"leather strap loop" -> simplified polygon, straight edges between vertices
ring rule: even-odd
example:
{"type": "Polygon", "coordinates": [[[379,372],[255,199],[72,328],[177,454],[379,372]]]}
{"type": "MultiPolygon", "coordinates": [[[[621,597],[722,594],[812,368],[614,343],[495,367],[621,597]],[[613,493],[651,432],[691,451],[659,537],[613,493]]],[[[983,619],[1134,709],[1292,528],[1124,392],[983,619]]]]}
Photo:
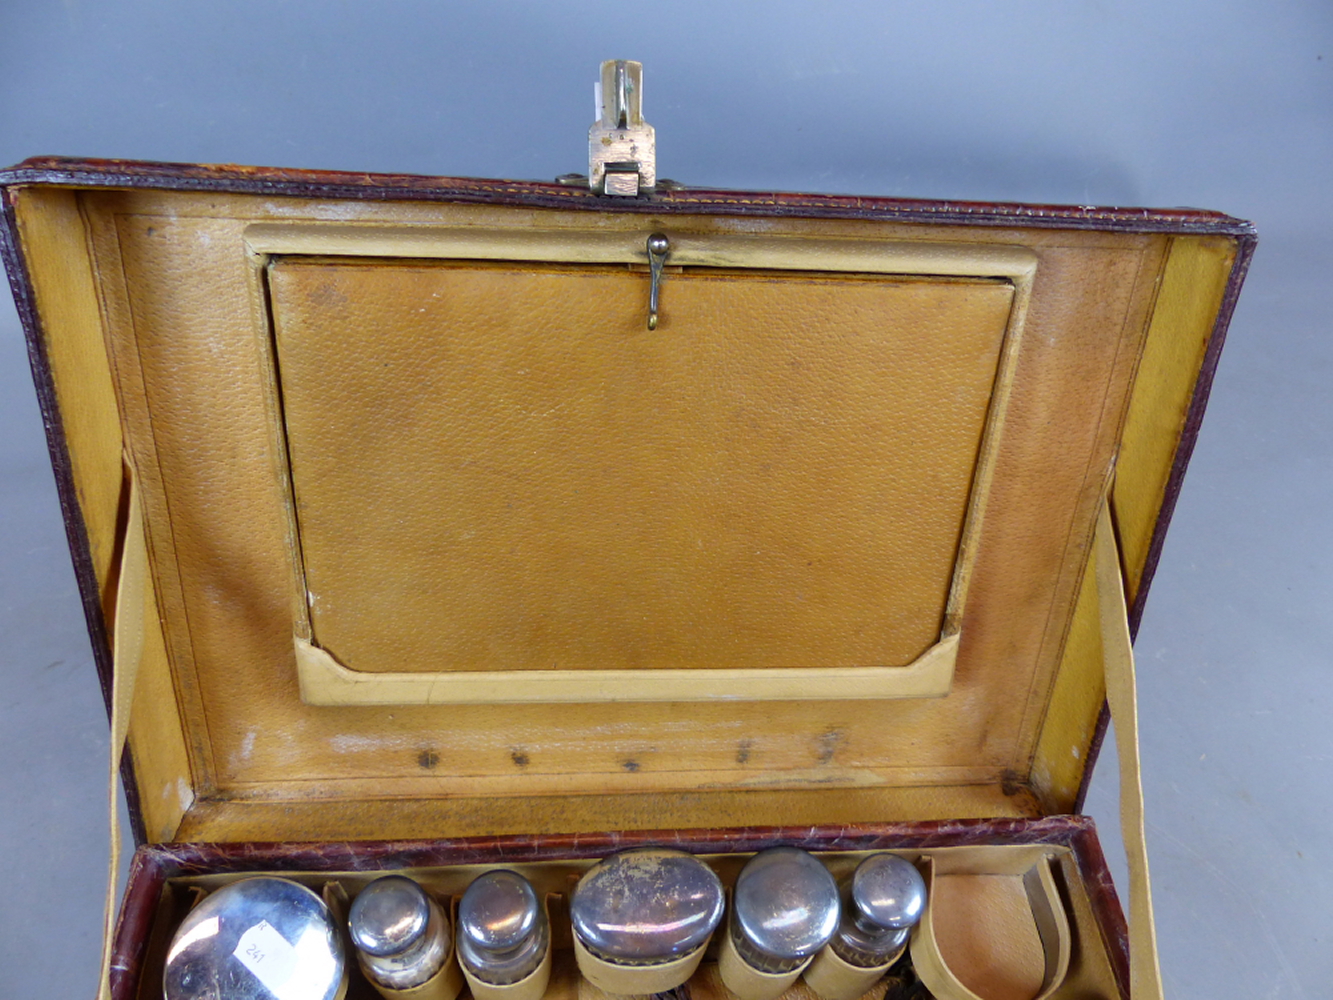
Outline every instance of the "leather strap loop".
{"type": "Polygon", "coordinates": [[[1151,899],[1140,766],[1135,668],[1128,622],[1122,571],[1108,502],[1102,506],[1095,535],[1095,574],[1099,604],[1107,701],[1116,732],[1120,783],[1121,830],[1129,869],[1130,994],[1133,1000],[1160,1000],[1163,996],[1151,899]]]}
{"type": "Polygon", "coordinates": [[[137,674],[144,648],[148,561],[139,490],[136,479],[131,470],[129,507],[116,600],[113,639],[113,669],[111,711],[111,737],[109,759],[109,817],[110,837],[106,899],[104,915],[104,937],[98,1000],[109,1000],[111,965],[116,926],[116,909],[121,843],[118,802],[119,765],[125,748],[137,674]]]}

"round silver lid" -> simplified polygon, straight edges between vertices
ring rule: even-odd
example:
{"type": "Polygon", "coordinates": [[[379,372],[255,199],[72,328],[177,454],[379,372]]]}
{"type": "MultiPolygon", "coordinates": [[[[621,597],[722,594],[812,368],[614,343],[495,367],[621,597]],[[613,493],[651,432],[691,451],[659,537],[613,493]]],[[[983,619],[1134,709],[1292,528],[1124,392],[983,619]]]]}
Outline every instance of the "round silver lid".
{"type": "Polygon", "coordinates": [[[175,934],[167,955],[163,981],[165,1000],[333,1000],[343,978],[344,960],[342,938],[327,907],[317,894],[290,880],[271,877],[256,877],[232,883],[209,895],[185,917],[175,934]]]}
{"type": "Polygon", "coordinates": [[[545,913],[531,884],[520,874],[507,870],[496,870],[481,875],[470,884],[460,903],[458,917],[458,951],[460,959],[473,976],[486,983],[504,985],[524,979],[534,971],[544,959],[549,943],[549,929],[545,913]]]}
{"type": "Polygon", "coordinates": [[[458,917],[459,933],[478,949],[490,952],[503,952],[517,947],[530,938],[538,923],[538,900],[532,886],[523,876],[508,870],[499,870],[486,873],[474,880],[465,892],[459,906],[458,917]]]}
{"type": "Polygon", "coordinates": [[[877,927],[897,929],[910,928],[919,921],[926,902],[926,887],[922,877],[914,865],[902,858],[892,854],[883,853],[870,856],[859,864],[852,877],[851,898],[860,919],[877,927]]]}
{"type": "Polygon", "coordinates": [[[744,866],[735,884],[733,904],[735,919],[740,931],[756,949],[775,958],[786,960],[802,959],[820,950],[831,938],[838,926],[840,907],[838,886],[832,876],[820,861],[805,851],[792,847],[773,847],[758,853],[744,866]]]}
{"type": "Polygon", "coordinates": [[[571,903],[572,926],[586,947],[605,958],[630,964],[667,960],[688,953],[704,943],[719,923],[725,906],[721,881],[710,867],[685,852],[656,848],[626,850],[602,860],[587,871],[576,886],[571,903]]]}
{"type": "Polygon", "coordinates": [[[391,875],[376,879],[358,894],[350,908],[349,927],[354,944],[369,955],[382,957],[399,954],[411,948],[425,932],[430,918],[430,908],[427,896],[416,882],[404,876],[391,875]]]}

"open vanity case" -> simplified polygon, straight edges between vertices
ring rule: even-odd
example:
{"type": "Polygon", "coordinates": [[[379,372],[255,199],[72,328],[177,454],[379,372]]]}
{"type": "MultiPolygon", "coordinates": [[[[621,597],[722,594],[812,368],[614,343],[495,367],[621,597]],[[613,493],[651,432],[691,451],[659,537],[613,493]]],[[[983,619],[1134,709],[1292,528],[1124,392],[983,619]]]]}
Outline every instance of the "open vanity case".
{"type": "MultiPolygon", "coordinates": [[[[28,335],[75,562],[140,847],[116,925],[104,989],[117,1000],[159,997],[166,942],[191,902],[220,885],[262,871],[355,893],[380,872],[405,871],[447,900],[487,867],[518,869],[550,900],[556,956],[548,997],[598,996],[575,972],[563,909],[572,879],[597,859],[631,844],[667,844],[704,857],[728,883],[748,854],[777,843],[804,846],[840,874],[868,851],[894,850],[919,863],[932,901],[911,946],[912,960],[958,982],[950,997],[1150,998],[1159,994],[1143,853],[1129,635],[1139,616],[1255,236],[1248,224],[1212,212],[1043,207],[719,191],[649,183],[617,196],[622,162],[599,192],[578,185],[45,159],[4,171],[5,259],[28,335]],[[1127,926],[1081,799],[1111,703],[1117,721],[1132,883],[1127,926]]],[[[708,960],[678,993],[699,1000],[725,997],[708,960]]],[[[351,965],[349,996],[370,995],[351,965]]]]}

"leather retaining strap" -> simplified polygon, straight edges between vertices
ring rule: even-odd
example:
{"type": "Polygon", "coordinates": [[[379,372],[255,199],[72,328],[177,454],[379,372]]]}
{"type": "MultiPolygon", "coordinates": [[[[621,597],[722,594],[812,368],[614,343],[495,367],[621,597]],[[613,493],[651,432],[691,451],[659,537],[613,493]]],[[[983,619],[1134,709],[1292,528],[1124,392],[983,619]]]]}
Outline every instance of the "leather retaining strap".
{"type": "Polygon", "coordinates": [[[1162,1000],[1163,995],[1151,898],[1140,765],[1135,670],[1119,554],[1108,503],[1102,505],[1095,536],[1095,576],[1098,593],[1107,702],[1115,729],[1120,781],[1120,807],[1122,835],[1129,868],[1130,993],[1133,1000],[1162,1000]]]}
{"type": "Polygon", "coordinates": [[[109,800],[110,834],[107,891],[104,916],[104,938],[98,1000],[109,1000],[112,951],[115,938],[117,889],[121,843],[117,792],[120,760],[125,747],[136,679],[144,648],[148,561],[139,489],[135,477],[131,473],[129,507],[116,600],[113,642],[113,669],[109,766],[109,800]]]}

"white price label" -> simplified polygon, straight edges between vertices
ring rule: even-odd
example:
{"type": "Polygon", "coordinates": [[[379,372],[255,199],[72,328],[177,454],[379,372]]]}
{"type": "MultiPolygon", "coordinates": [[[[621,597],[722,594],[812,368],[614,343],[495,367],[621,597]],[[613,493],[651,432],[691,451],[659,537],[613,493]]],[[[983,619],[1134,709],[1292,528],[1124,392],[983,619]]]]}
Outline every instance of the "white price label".
{"type": "Polygon", "coordinates": [[[297,953],[291,944],[285,939],[266,921],[261,921],[242,934],[232,954],[275,996],[281,998],[297,966],[297,953]]]}

